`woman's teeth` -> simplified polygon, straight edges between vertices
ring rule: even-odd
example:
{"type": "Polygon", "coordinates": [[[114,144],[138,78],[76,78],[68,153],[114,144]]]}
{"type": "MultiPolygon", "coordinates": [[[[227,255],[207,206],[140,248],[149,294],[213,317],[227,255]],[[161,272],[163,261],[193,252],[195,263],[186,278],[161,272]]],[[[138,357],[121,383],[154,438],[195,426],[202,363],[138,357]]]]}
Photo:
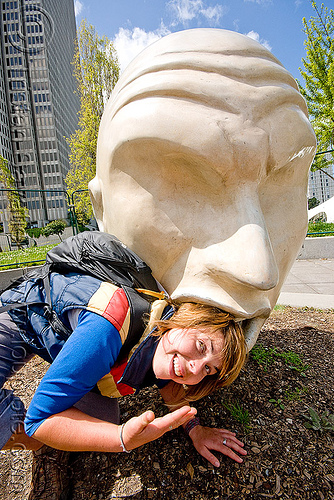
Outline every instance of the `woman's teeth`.
{"type": "Polygon", "coordinates": [[[176,375],[176,376],[181,377],[182,375],[178,359],[175,357],[174,356],[173,363],[174,371],[176,375]]]}

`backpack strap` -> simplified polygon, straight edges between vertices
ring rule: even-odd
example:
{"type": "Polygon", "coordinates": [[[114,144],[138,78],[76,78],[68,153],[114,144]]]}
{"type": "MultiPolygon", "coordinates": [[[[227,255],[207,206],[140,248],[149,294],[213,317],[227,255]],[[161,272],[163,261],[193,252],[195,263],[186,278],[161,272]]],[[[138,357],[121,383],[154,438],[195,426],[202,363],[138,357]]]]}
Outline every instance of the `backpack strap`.
{"type": "Polygon", "coordinates": [[[145,316],[150,313],[151,303],[148,299],[142,296],[133,288],[125,286],[122,286],[128,300],[130,311],[130,322],[128,334],[118,356],[119,359],[121,359],[130,352],[133,347],[138,343],[145,329],[145,316]]]}
{"type": "MultiPolygon", "coordinates": [[[[46,263],[40,271],[33,271],[29,278],[34,277],[42,280],[46,296],[46,302],[19,302],[0,306],[0,313],[7,312],[16,309],[29,308],[33,306],[38,306],[43,308],[43,315],[49,323],[52,328],[63,340],[67,340],[71,334],[71,330],[66,327],[52,308],[50,282],[51,264],[46,263]]],[[[14,287],[16,283],[12,285],[14,287]]]]}
{"type": "Polygon", "coordinates": [[[163,300],[167,298],[168,297],[166,293],[163,291],[158,292],[150,290],[139,288],[135,288],[135,289],[138,293],[153,297],[154,298],[159,300],[163,300]]]}

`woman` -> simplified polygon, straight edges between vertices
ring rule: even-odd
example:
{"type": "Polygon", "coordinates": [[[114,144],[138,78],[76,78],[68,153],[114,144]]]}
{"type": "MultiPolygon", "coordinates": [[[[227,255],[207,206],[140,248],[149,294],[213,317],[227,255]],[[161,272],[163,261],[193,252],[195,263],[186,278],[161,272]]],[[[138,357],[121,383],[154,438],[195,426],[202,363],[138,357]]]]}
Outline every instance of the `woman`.
{"type": "Polygon", "coordinates": [[[0,386],[36,353],[52,364],[40,383],[26,414],[23,404],[11,391],[2,388],[0,404],[1,448],[6,449],[18,446],[36,450],[44,443],[57,449],[75,451],[127,452],[159,437],[167,431],[182,425],[192,440],[196,449],[216,467],[220,463],[210,450],[216,450],[241,463],[241,455],[245,455],[243,444],[230,431],[203,427],[199,422],[194,408],[190,408],[189,403],[206,395],[216,388],[228,385],[238,376],[245,359],[245,346],[242,331],[229,314],[210,306],[188,303],[179,305],[169,304],[165,299],[153,302],[145,331],[138,331],[138,340],[135,346],[127,344],[128,326],[139,319],[133,317],[141,311],[130,313],[129,296],[123,289],[90,276],[77,273],[60,274],[52,273],[50,278],[51,306],[71,333],[65,341],[50,326],[44,315],[45,292],[42,280],[32,278],[1,295],[2,305],[30,302],[30,307],[13,309],[0,315],[0,386]],[[135,392],[150,385],[157,385],[171,412],[157,419],[151,410],[120,425],[118,404],[114,398],[135,392]]]}

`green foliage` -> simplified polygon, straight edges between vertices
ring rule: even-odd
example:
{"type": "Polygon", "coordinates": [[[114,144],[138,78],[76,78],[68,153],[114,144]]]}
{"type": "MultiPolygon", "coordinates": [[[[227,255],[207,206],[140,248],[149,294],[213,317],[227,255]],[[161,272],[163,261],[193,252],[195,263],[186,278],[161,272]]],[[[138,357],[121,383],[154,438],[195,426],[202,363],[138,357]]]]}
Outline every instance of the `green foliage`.
{"type": "MultiPolygon", "coordinates": [[[[1,270],[14,268],[21,263],[28,267],[34,265],[32,262],[39,261],[45,261],[46,256],[47,252],[53,248],[56,244],[50,244],[48,245],[31,247],[26,249],[0,253],[0,266],[5,266],[0,268],[1,270]]],[[[41,264],[44,262],[37,262],[37,264],[41,264]]]]}
{"type": "Polygon", "coordinates": [[[326,431],[334,431],[334,414],[331,414],[327,411],[323,412],[321,416],[312,408],[309,408],[309,415],[303,415],[309,421],[304,424],[306,428],[321,432],[326,431]]]}
{"type": "Polygon", "coordinates": [[[278,304],[277,303],[274,307],[274,311],[284,311],[287,307],[286,305],[278,304]]]}
{"type": "MultiPolygon", "coordinates": [[[[8,226],[11,234],[12,242],[14,243],[20,248],[26,239],[25,228],[26,230],[27,223],[26,219],[29,211],[23,206],[22,208],[19,193],[14,191],[5,191],[8,201],[7,209],[8,209],[10,219],[8,226]]],[[[8,167],[8,162],[0,154],[0,182],[4,187],[6,189],[16,189],[15,181],[8,167]]]]}
{"type": "Polygon", "coordinates": [[[276,352],[275,355],[277,357],[283,359],[285,363],[290,369],[298,371],[300,373],[304,373],[309,367],[309,365],[305,364],[304,364],[302,360],[298,354],[292,351],[287,351],[289,352],[276,352]]]}
{"type": "Polygon", "coordinates": [[[318,198],[313,197],[308,199],[308,208],[309,210],[313,208],[314,208],[320,204],[320,201],[316,199],[318,198]]]}
{"type": "Polygon", "coordinates": [[[294,391],[290,389],[286,389],[285,392],[285,396],[288,401],[300,401],[304,394],[308,392],[308,390],[306,387],[302,387],[302,389],[299,389],[297,386],[294,391]]]}
{"type": "Polygon", "coordinates": [[[275,348],[268,348],[259,344],[254,346],[250,353],[253,360],[263,367],[266,372],[270,364],[274,364],[275,359],[281,359],[284,361],[288,368],[295,370],[302,374],[309,368],[309,365],[304,364],[302,360],[298,354],[291,351],[284,352],[280,352],[275,348]]]}
{"type": "Polygon", "coordinates": [[[250,353],[251,358],[260,365],[263,366],[265,371],[267,370],[268,366],[272,364],[274,362],[275,352],[276,354],[276,349],[268,348],[265,347],[260,344],[259,344],[255,346],[254,346],[250,353]]]}
{"type": "MultiPolygon", "coordinates": [[[[77,80],[81,105],[79,113],[78,129],[68,140],[71,150],[70,158],[71,168],[66,177],[67,188],[70,194],[77,190],[87,189],[88,183],[95,175],[97,138],[99,126],[105,104],[119,77],[119,66],[116,52],[112,43],[106,36],[99,37],[94,27],[83,20],[78,28],[78,43],[73,62],[74,68],[74,74],[77,80]]],[[[79,224],[87,224],[92,215],[92,209],[88,193],[80,193],[76,199],[76,213],[79,224]]]]}
{"type": "Polygon", "coordinates": [[[31,238],[39,238],[43,232],[42,228],[28,228],[27,227],[26,232],[31,238]]]}
{"type": "Polygon", "coordinates": [[[285,406],[282,399],[270,399],[269,402],[274,404],[275,406],[281,408],[279,409],[284,410],[285,406]]]}
{"type": "MultiPolygon", "coordinates": [[[[318,7],[316,1],[312,1],[312,5],[315,15],[311,17],[309,21],[303,19],[303,30],[306,35],[305,45],[306,51],[306,57],[302,59],[304,69],[300,69],[301,74],[305,81],[305,87],[303,87],[299,81],[300,90],[307,102],[310,114],[312,124],[316,133],[318,144],[318,151],[326,151],[333,148],[334,118],[334,11],[326,7],[322,4],[318,7]]],[[[311,169],[313,170],[326,167],[330,164],[330,157],[323,155],[317,155],[311,169]]]]}
{"type": "Polygon", "coordinates": [[[224,407],[228,410],[234,420],[235,420],[242,426],[244,430],[249,430],[251,426],[250,425],[250,417],[249,412],[248,410],[244,410],[241,405],[237,400],[236,402],[232,403],[228,402],[224,402],[222,403],[224,407]]]}
{"type": "MultiPolygon", "coordinates": [[[[323,222],[319,221],[321,222],[310,222],[308,225],[308,234],[310,233],[327,232],[329,231],[333,233],[332,235],[334,235],[334,223],[329,223],[323,222]]],[[[324,236],[329,236],[332,234],[324,234],[324,236]]],[[[319,235],[314,235],[317,236],[321,236],[319,235]]]]}
{"type": "Polygon", "coordinates": [[[60,238],[60,242],[61,240],[62,242],[61,235],[64,231],[67,225],[63,220],[55,220],[46,225],[43,229],[43,235],[46,237],[55,234],[60,238]]]}

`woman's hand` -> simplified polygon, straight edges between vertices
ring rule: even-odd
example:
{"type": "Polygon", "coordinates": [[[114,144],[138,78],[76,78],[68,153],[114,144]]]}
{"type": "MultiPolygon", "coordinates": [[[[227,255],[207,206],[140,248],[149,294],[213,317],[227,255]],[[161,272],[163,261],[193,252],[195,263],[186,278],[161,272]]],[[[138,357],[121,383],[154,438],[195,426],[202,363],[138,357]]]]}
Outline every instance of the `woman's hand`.
{"type": "Polygon", "coordinates": [[[206,427],[199,425],[190,430],[189,435],[197,451],[213,465],[217,467],[220,467],[220,462],[210,450],[215,450],[229,457],[239,463],[243,462],[242,458],[236,454],[239,454],[244,456],[248,453],[243,448],[244,444],[236,438],[234,433],[224,429],[219,429],[206,427]]]}
{"type": "MultiPolygon", "coordinates": [[[[118,452],[122,451],[120,439],[120,426],[94,418],[73,407],[58,414],[50,416],[38,427],[33,436],[37,440],[54,448],[67,451],[87,451],[118,452]]],[[[196,415],[197,409],[185,406],[160,418],[155,418],[153,411],[148,411],[137,417],[132,418],[123,426],[122,433],[123,441],[127,450],[133,449],[158,438],[166,432],[186,423],[196,415]]]]}
{"type": "Polygon", "coordinates": [[[172,412],[162,417],[156,418],[152,411],[148,411],[137,417],[134,417],[127,421],[123,427],[122,437],[126,449],[131,450],[160,437],[166,432],[174,429],[186,423],[196,415],[197,410],[188,406],[183,406],[183,407],[172,412]]]}

